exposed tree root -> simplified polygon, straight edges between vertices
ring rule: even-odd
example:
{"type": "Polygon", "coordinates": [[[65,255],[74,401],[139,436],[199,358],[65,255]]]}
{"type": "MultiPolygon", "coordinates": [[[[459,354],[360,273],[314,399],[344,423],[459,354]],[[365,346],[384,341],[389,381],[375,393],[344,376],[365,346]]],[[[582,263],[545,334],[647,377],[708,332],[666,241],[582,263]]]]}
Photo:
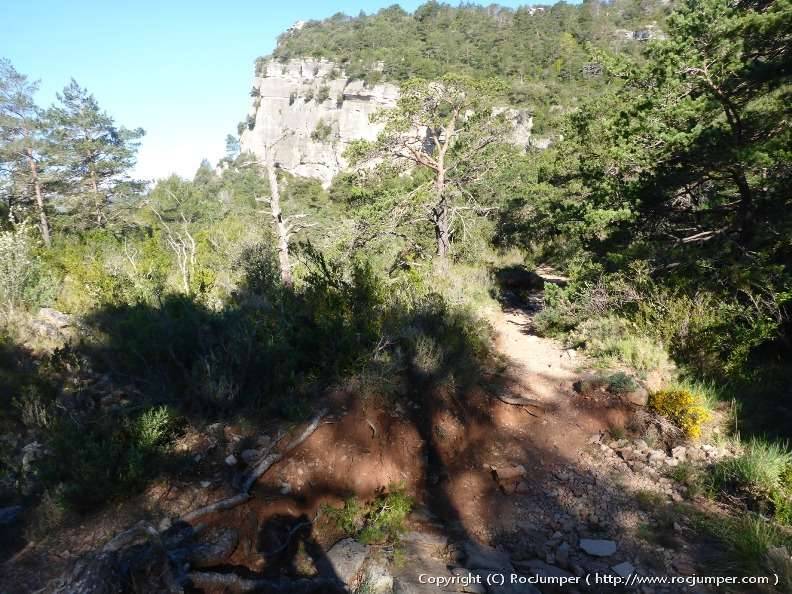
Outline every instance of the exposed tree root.
{"type": "Polygon", "coordinates": [[[510,405],[528,407],[532,407],[539,410],[539,414],[527,410],[525,411],[534,416],[540,416],[546,412],[545,404],[536,400],[518,396],[513,396],[502,394],[497,394],[496,397],[503,402],[510,405]]]}
{"type": "Polygon", "coordinates": [[[194,571],[187,574],[191,567],[203,567],[221,564],[232,555],[238,544],[238,533],[231,529],[212,531],[211,535],[199,541],[195,538],[205,531],[205,524],[191,525],[198,519],[211,513],[231,509],[251,499],[249,492],[255,482],[275,464],[302,444],[314,433],[327,413],[327,409],[321,409],[309,422],[302,432],[280,451],[273,451],[284,434],[279,434],[261,460],[244,478],[241,493],[189,512],[162,533],[149,523],[142,521],[115,536],[100,550],[80,558],[69,571],[57,581],[51,591],[61,594],[80,592],[95,594],[119,594],[126,591],[141,591],[182,592],[187,582],[200,589],[226,588],[233,592],[295,592],[299,593],[342,592],[343,588],[336,580],[322,579],[246,579],[234,574],[194,571]]]}
{"type": "Polygon", "coordinates": [[[209,589],[224,588],[231,592],[241,594],[249,592],[259,592],[263,594],[274,594],[281,593],[304,594],[345,592],[343,586],[336,580],[324,578],[300,579],[289,579],[285,578],[275,579],[247,579],[232,573],[202,572],[190,572],[188,577],[193,587],[201,589],[209,589]]]}
{"type": "Polygon", "coordinates": [[[186,522],[191,523],[200,518],[206,515],[220,511],[231,509],[249,500],[252,497],[246,492],[244,492],[197,509],[185,514],[182,519],[186,522]]]}

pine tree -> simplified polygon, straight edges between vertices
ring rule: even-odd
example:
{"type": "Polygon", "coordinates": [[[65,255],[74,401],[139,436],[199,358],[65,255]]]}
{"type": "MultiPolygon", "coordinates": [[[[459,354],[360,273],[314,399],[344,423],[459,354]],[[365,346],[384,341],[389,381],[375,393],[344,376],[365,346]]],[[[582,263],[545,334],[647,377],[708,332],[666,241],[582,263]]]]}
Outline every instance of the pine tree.
{"type": "Polygon", "coordinates": [[[46,112],[52,131],[51,146],[59,167],[60,178],[66,189],[65,193],[73,204],[72,213],[81,220],[85,220],[96,226],[104,226],[108,221],[108,208],[114,200],[135,187],[136,183],[128,177],[127,172],[135,164],[139,140],[145,134],[141,128],[130,130],[116,125],[112,117],[102,110],[93,95],[72,80],[58,96],[58,103],[46,112]]]}
{"type": "Polygon", "coordinates": [[[38,83],[29,81],[27,77],[16,71],[9,61],[0,59],[0,174],[4,179],[5,191],[10,208],[20,199],[34,203],[38,215],[40,232],[45,245],[50,246],[51,242],[50,225],[45,206],[42,174],[45,144],[43,138],[45,131],[39,108],[35,105],[33,97],[38,87],[38,83]]]}
{"type": "Polygon", "coordinates": [[[395,223],[409,214],[408,220],[413,220],[416,207],[423,212],[423,218],[434,228],[437,255],[443,260],[448,256],[455,231],[468,215],[486,211],[469,190],[496,164],[491,149],[504,142],[512,126],[503,112],[493,109],[497,96],[504,89],[495,81],[479,81],[467,76],[447,75],[436,81],[413,79],[403,84],[396,108],[377,112],[371,120],[384,123],[384,129],[375,142],[358,141],[351,144],[349,154],[354,163],[380,158],[397,167],[413,167],[430,175],[432,181],[403,197],[387,216],[395,223]],[[416,199],[423,200],[423,204],[415,204],[416,199]]]}

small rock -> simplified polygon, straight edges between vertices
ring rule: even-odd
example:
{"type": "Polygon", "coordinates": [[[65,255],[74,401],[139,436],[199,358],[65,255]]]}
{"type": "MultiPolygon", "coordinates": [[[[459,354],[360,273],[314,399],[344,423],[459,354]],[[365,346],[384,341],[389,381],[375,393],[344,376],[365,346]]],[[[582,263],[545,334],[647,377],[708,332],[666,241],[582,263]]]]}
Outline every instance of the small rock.
{"type": "Polygon", "coordinates": [[[225,458],[225,464],[228,466],[234,466],[236,465],[238,461],[235,455],[231,454],[225,458]]]}
{"type": "Polygon", "coordinates": [[[678,446],[671,449],[672,457],[677,460],[684,461],[686,457],[687,448],[684,446],[678,446]]]}
{"type": "Polygon", "coordinates": [[[618,547],[616,542],[611,540],[593,539],[581,539],[579,545],[582,550],[591,556],[606,557],[615,553],[618,547]]]}
{"type": "Polygon", "coordinates": [[[209,425],[206,429],[207,434],[208,434],[216,439],[221,439],[224,435],[224,426],[221,422],[217,422],[209,425]]]}
{"type": "Polygon", "coordinates": [[[493,471],[496,479],[500,481],[507,480],[519,479],[527,474],[525,467],[521,465],[499,468],[494,468],[493,471]]]}
{"type": "Polygon", "coordinates": [[[570,547],[567,542],[563,542],[556,550],[556,559],[559,565],[564,568],[569,568],[569,557],[570,547]]]}
{"type": "Polygon", "coordinates": [[[211,484],[211,482],[207,480],[205,480],[200,482],[200,486],[203,488],[208,488],[211,484]]]}
{"type": "Polygon", "coordinates": [[[35,441],[25,445],[22,449],[22,469],[23,473],[29,473],[33,468],[34,463],[45,457],[45,451],[43,446],[39,442],[35,441]]]}
{"type": "Polygon", "coordinates": [[[259,459],[260,455],[259,450],[253,449],[247,449],[242,451],[240,455],[242,459],[246,464],[251,465],[259,459]]]}
{"type": "Polygon", "coordinates": [[[287,495],[291,493],[292,492],[292,488],[290,484],[286,482],[282,482],[281,485],[280,489],[280,493],[283,495],[287,495]]]}
{"type": "Polygon", "coordinates": [[[635,567],[631,563],[627,562],[623,562],[612,567],[613,571],[619,576],[623,578],[626,578],[635,573],[635,567]]]}

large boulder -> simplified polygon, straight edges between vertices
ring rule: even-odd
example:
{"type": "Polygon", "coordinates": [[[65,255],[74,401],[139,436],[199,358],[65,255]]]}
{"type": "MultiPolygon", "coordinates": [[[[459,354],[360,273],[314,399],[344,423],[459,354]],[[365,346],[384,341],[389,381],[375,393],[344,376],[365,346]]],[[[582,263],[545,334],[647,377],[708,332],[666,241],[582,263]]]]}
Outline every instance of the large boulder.
{"type": "Polygon", "coordinates": [[[368,547],[351,538],[341,540],[337,543],[328,551],[327,556],[337,577],[348,587],[352,589],[358,584],[362,575],[362,571],[368,555],[368,547]]]}

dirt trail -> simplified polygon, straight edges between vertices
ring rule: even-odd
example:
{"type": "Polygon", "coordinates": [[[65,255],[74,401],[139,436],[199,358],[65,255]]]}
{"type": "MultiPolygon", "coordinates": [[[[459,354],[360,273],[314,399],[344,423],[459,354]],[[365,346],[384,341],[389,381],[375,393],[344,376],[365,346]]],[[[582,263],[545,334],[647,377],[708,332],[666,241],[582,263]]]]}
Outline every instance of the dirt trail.
{"type": "Polygon", "coordinates": [[[579,368],[582,363],[574,350],[564,349],[557,341],[537,336],[531,332],[532,321],[529,315],[523,311],[513,308],[499,312],[489,318],[497,333],[496,344],[500,352],[509,360],[513,367],[520,375],[523,388],[532,396],[550,403],[558,402],[568,395],[567,388],[579,375],[579,368]]]}
{"type": "Polygon", "coordinates": [[[586,362],[575,350],[567,349],[557,340],[538,336],[533,332],[532,315],[525,310],[515,307],[507,307],[490,315],[489,320],[496,333],[496,347],[508,365],[506,372],[513,380],[509,390],[512,395],[538,401],[545,405],[545,411],[539,422],[532,427],[532,445],[546,452],[549,447],[562,458],[570,461],[576,459],[580,449],[586,445],[593,433],[604,430],[611,426],[624,424],[627,415],[624,407],[607,405],[601,406],[595,401],[588,399],[582,401],[574,391],[573,384],[587,375],[586,362]]]}

